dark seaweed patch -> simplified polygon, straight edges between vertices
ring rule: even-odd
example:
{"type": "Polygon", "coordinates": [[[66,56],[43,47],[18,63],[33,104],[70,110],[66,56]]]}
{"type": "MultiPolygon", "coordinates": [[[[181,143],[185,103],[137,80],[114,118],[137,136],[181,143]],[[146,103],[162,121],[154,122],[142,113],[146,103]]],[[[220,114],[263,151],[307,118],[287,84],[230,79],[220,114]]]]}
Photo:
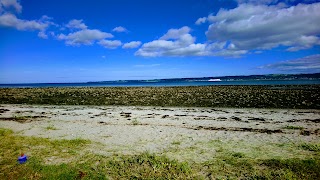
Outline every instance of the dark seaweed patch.
{"type": "Polygon", "coordinates": [[[248,118],[248,120],[259,121],[265,121],[265,119],[261,118],[257,118],[251,117],[253,118],[248,118]]]}
{"type": "Polygon", "coordinates": [[[315,123],[320,123],[320,119],[315,119],[311,120],[308,121],[315,123]]]}
{"type": "Polygon", "coordinates": [[[207,118],[201,117],[195,117],[194,120],[205,120],[207,118]]]}
{"type": "MultiPolygon", "coordinates": [[[[166,107],[170,106],[199,107],[241,107],[245,108],[249,107],[258,108],[284,108],[307,109],[320,109],[320,92],[319,94],[320,85],[283,85],[276,88],[272,86],[208,86],[198,87],[194,86],[184,87],[101,87],[67,88],[0,88],[0,104],[41,104],[64,105],[118,105],[141,106],[157,106],[166,107]]],[[[217,109],[212,109],[212,111],[221,111],[217,109]]],[[[169,111],[175,111],[171,109],[169,111]]]]}
{"type": "Polygon", "coordinates": [[[293,120],[289,120],[286,122],[299,122],[301,120],[291,119],[293,120]]]}
{"type": "Polygon", "coordinates": [[[176,115],[173,116],[182,117],[188,116],[184,114],[180,115],[176,114],[176,115]]]}
{"type": "Polygon", "coordinates": [[[219,117],[216,119],[222,120],[226,120],[228,118],[224,117],[219,117]]]}
{"type": "Polygon", "coordinates": [[[241,121],[241,118],[237,117],[232,117],[233,120],[237,121],[241,121]]]}
{"type": "Polygon", "coordinates": [[[120,116],[121,116],[125,118],[130,118],[132,113],[128,112],[130,113],[122,112],[121,111],[120,116]]]}
{"type": "Polygon", "coordinates": [[[246,128],[235,127],[230,128],[222,127],[209,127],[199,126],[195,128],[192,129],[197,130],[202,130],[200,129],[207,130],[211,130],[228,131],[237,131],[252,132],[265,133],[269,134],[276,133],[283,133],[283,131],[279,129],[274,130],[266,129],[262,129],[246,128]]]}
{"type": "Polygon", "coordinates": [[[0,117],[0,120],[3,121],[13,121],[21,123],[23,123],[35,121],[35,119],[47,117],[45,116],[19,116],[15,117],[0,117]]]}
{"type": "Polygon", "coordinates": [[[307,130],[301,130],[300,133],[302,135],[308,136],[311,135],[311,131],[307,130]]]}
{"type": "Polygon", "coordinates": [[[0,113],[4,113],[10,111],[9,109],[5,109],[1,108],[0,111],[0,113]]]}

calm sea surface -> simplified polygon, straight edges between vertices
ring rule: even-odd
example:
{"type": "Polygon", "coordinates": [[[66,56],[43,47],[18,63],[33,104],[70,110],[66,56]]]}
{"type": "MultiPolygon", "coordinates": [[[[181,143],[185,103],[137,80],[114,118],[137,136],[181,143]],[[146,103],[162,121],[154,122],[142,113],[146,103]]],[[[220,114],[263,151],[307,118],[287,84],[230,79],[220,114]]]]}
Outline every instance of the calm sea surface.
{"type": "Polygon", "coordinates": [[[171,81],[161,82],[137,82],[127,81],[129,82],[121,81],[117,81],[98,83],[99,82],[87,83],[40,83],[18,84],[0,84],[0,88],[28,88],[51,87],[164,87],[169,86],[167,87],[178,86],[196,86],[229,85],[301,85],[316,84],[320,84],[320,80],[250,80],[246,81],[221,81],[217,82],[201,81],[175,81],[169,82],[171,81]]]}

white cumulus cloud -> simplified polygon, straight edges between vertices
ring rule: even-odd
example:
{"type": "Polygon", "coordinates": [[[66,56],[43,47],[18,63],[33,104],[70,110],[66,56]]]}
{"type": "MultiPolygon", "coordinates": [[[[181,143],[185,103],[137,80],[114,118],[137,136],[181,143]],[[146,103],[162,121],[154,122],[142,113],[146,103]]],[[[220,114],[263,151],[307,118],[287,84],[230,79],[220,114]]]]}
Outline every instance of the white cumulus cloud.
{"type": "Polygon", "coordinates": [[[140,56],[150,57],[165,56],[202,56],[207,55],[206,46],[205,44],[195,44],[195,38],[188,33],[192,30],[189,27],[185,26],[179,29],[171,29],[159,39],[143,44],[141,48],[137,51],[136,51],[135,55],[140,56]]]}
{"type": "Polygon", "coordinates": [[[241,50],[237,49],[235,45],[231,43],[223,42],[214,42],[200,43],[196,43],[196,38],[190,34],[191,28],[185,26],[179,29],[171,29],[165,34],[157,40],[152,41],[144,44],[142,46],[139,50],[135,52],[135,55],[140,56],[149,57],[172,56],[181,56],[179,57],[188,56],[218,56],[239,57],[248,52],[245,50],[241,50]]]}
{"type": "Polygon", "coordinates": [[[62,34],[61,34],[56,37],[60,40],[65,40],[67,45],[92,45],[94,42],[102,40],[106,38],[112,38],[113,36],[112,34],[100,31],[101,30],[93,29],[84,29],[73,33],[69,33],[68,35],[62,34]]]}
{"type": "Polygon", "coordinates": [[[98,42],[98,44],[106,48],[110,49],[114,49],[122,45],[121,41],[117,40],[102,40],[98,42]]]}
{"type": "Polygon", "coordinates": [[[77,19],[73,19],[68,22],[69,23],[64,26],[70,30],[72,31],[68,34],[61,34],[55,37],[60,40],[64,40],[67,45],[79,46],[80,45],[92,45],[96,43],[101,46],[110,49],[114,49],[122,45],[121,41],[117,40],[106,40],[106,38],[111,38],[115,37],[112,34],[104,32],[100,30],[96,29],[88,29],[88,27],[84,24],[82,19],[78,20],[77,19]],[[77,30],[74,33],[73,30],[77,30]]]}
{"type": "Polygon", "coordinates": [[[13,28],[20,30],[36,30],[43,31],[48,27],[49,23],[40,21],[41,20],[26,20],[18,19],[15,15],[8,13],[4,13],[6,14],[0,15],[0,26],[12,27],[13,28]]]}
{"type": "Polygon", "coordinates": [[[87,27],[82,21],[84,20],[80,19],[82,20],[72,19],[74,20],[70,20],[66,26],[67,28],[74,29],[87,29],[87,27]]]}
{"type": "Polygon", "coordinates": [[[115,27],[112,31],[117,32],[127,32],[127,29],[121,26],[117,26],[119,27],[115,27]]]}
{"type": "Polygon", "coordinates": [[[205,23],[207,21],[207,17],[201,17],[203,18],[198,18],[196,22],[194,23],[197,25],[199,25],[205,23]]]}
{"type": "Polygon", "coordinates": [[[191,30],[189,27],[185,26],[179,29],[169,29],[167,33],[160,38],[160,39],[164,40],[175,39],[179,39],[181,36],[189,34],[189,33],[191,30]]]}
{"type": "Polygon", "coordinates": [[[305,49],[309,49],[320,45],[320,23],[316,23],[320,20],[320,3],[299,4],[290,6],[269,5],[249,3],[250,4],[239,4],[239,6],[233,9],[221,9],[214,15],[210,15],[206,18],[199,18],[195,24],[200,24],[207,21],[209,24],[208,30],[206,31],[207,41],[202,43],[196,43],[196,38],[190,34],[191,29],[186,26],[179,29],[171,29],[160,38],[144,44],[134,55],[151,57],[164,56],[211,56],[240,57],[249,53],[259,52],[279,47],[285,47],[287,51],[297,51],[305,49]]]}
{"type": "Polygon", "coordinates": [[[38,33],[38,37],[42,38],[43,39],[48,39],[48,35],[46,34],[44,33],[46,32],[41,31],[38,33]]]}
{"type": "Polygon", "coordinates": [[[231,42],[237,50],[245,50],[247,51],[256,49],[261,50],[271,49],[280,46],[286,46],[288,51],[294,51],[302,49],[307,49],[320,44],[320,23],[317,23],[320,18],[320,3],[314,3],[312,4],[299,4],[295,6],[284,8],[277,6],[256,5],[248,4],[242,4],[238,7],[234,9],[228,10],[221,9],[216,15],[209,15],[207,20],[211,23],[206,34],[209,41],[222,42],[231,42]]]}
{"type": "Polygon", "coordinates": [[[259,5],[263,4],[267,5],[284,4],[291,4],[306,3],[310,3],[319,2],[319,0],[235,0],[240,4],[252,4],[259,5]]]}
{"type": "Polygon", "coordinates": [[[133,41],[126,43],[121,47],[124,49],[136,48],[140,46],[141,45],[141,41],[133,41]]]}
{"type": "Polygon", "coordinates": [[[48,37],[45,32],[48,28],[48,27],[52,25],[57,25],[52,22],[52,18],[45,15],[43,15],[40,19],[36,20],[31,20],[19,19],[15,14],[17,13],[21,13],[22,9],[22,7],[19,2],[20,1],[14,0],[0,0],[0,26],[14,28],[21,31],[39,31],[38,33],[38,37],[45,39],[49,38],[48,37]]]}
{"type": "MultiPolygon", "coordinates": [[[[0,0],[0,26],[9,27],[14,28],[21,31],[38,31],[38,37],[44,39],[48,39],[49,36],[54,37],[59,40],[63,40],[68,45],[76,46],[85,45],[91,45],[97,43],[103,47],[113,49],[117,47],[122,45],[121,41],[117,40],[110,41],[105,38],[113,38],[114,36],[110,33],[104,32],[98,29],[89,29],[85,24],[82,19],[74,19],[70,20],[67,24],[61,26],[52,22],[53,18],[43,15],[40,19],[36,20],[31,20],[21,19],[16,16],[17,13],[21,13],[22,7],[18,0],[0,0]],[[58,31],[55,31],[59,28],[61,32],[62,31],[68,31],[62,33],[58,31]],[[48,29],[51,27],[56,29],[48,29]]],[[[120,26],[116,28],[115,27],[114,31],[121,32],[128,31],[124,28],[120,26]]]]}
{"type": "Polygon", "coordinates": [[[14,8],[16,12],[21,13],[22,9],[22,7],[18,1],[16,0],[0,0],[0,12],[1,14],[1,10],[4,9],[14,8]]]}

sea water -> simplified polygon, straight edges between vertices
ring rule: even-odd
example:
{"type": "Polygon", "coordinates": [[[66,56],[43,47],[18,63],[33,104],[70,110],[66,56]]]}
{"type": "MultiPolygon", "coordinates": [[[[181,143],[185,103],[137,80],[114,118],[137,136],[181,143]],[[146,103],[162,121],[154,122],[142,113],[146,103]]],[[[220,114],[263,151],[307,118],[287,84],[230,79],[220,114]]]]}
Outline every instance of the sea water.
{"type": "Polygon", "coordinates": [[[13,84],[0,84],[0,88],[28,88],[51,87],[162,87],[183,86],[204,86],[227,85],[305,85],[320,84],[320,80],[236,80],[230,81],[232,80],[224,81],[191,81],[187,80],[175,81],[166,80],[165,82],[161,81],[119,81],[97,82],[75,83],[35,83],[13,84]]]}

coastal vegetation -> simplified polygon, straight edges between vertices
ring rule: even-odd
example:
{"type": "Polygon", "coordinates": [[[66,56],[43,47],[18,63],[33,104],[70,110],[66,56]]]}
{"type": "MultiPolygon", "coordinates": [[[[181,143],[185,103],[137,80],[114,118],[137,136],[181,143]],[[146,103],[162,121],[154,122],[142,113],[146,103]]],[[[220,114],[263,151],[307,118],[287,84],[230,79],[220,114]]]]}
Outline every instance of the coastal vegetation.
{"type": "MultiPolygon", "coordinates": [[[[79,138],[69,139],[51,139],[40,137],[23,136],[11,130],[0,128],[0,179],[140,179],[317,179],[320,175],[320,145],[318,141],[290,141],[282,143],[267,142],[263,144],[256,145],[244,141],[232,140],[228,141],[216,139],[196,143],[191,146],[184,146],[184,139],[177,139],[168,144],[167,148],[157,154],[146,151],[141,153],[126,154],[119,151],[106,155],[96,152],[97,147],[106,146],[97,142],[79,138]],[[28,157],[26,164],[18,164],[17,159],[21,153],[25,153],[28,157]],[[200,161],[192,161],[187,157],[210,157],[200,161]]],[[[280,86],[224,86],[182,87],[93,87],[71,88],[0,88],[0,104],[35,104],[58,105],[100,105],[145,106],[225,107],[258,108],[277,108],[320,109],[320,85],[282,85],[280,86]]],[[[198,131],[222,131],[262,133],[269,135],[286,132],[295,133],[301,136],[318,136],[318,129],[313,128],[312,131],[305,126],[299,124],[297,118],[286,121],[294,124],[287,124],[279,125],[279,129],[268,129],[245,127],[215,127],[199,125],[188,129],[198,131]]],[[[2,116],[0,120],[4,122],[14,121],[22,124],[40,120],[50,115],[41,110],[36,113],[30,110],[25,113],[20,109],[15,111],[9,116],[2,116]]],[[[239,123],[268,124],[269,120],[262,117],[241,117],[239,110],[231,116],[219,117],[210,120],[224,121],[228,118],[239,123]]],[[[140,128],[145,125],[145,121],[126,109],[126,111],[118,112],[118,118],[123,118],[131,128],[140,128]]],[[[61,131],[62,127],[51,122],[40,129],[45,133],[61,131]]],[[[158,115],[163,121],[170,117],[179,118],[185,118],[186,114],[175,112],[171,114],[167,112],[158,115]]],[[[192,118],[197,121],[209,119],[208,115],[201,114],[192,118]]],[[[311,123],[318,123],[320,119],[304,119],[300,121],[311,123]]],[[[6,114],[12,112],[6,107],[1,107],[0,114],[6,114]]],[[[107,126],[107,118],[96,122],[101,126],[107,126]]],[[[309,110],[296,110],[296,114],[308,114],[309,110]]],[[[93,115],[91,111],[90,117],[102,116],[101,112],[93,115]]],[[[153,113],[148,112],[146,118],[154,116],[153,113]]],[[[68,109],[60,113],[66,114],[68,109]]]]}
{"type": "Polygon", "coordinates": [[[63,105],[114,105],[137,106],[174,106],[197,107],[230,107],[253,108],[291,108],[320,109],[320,85],[270,85],[258,86],[204,86],[182,87],[98,87],[42,88],[0,88],[0,104],[40,104],[63,105]]]}
{"type": "MultiPolygon", "coordinates": [[[[213,158],[201,163],[190,163],[186,161],[179,161],[160,154],[153,154],[146,152],[141,154],[131,155],[127,155],[115,154],[111,156],[97,155],[94,151],[90,151],[96,144],[90,141],[81,139],[65,140],[50,140],[45,138],[20,136],[7,129],[0,129],[1,152],[0,153],[0,179],[17,179],[21,178],[32,179],[210,179],[214,178],[219,179],[317,179],[320,175],[320,166],[319,145],[315,144],[292,145],[288,144],[281,145],[290,147],[296,152],[301,151],[301,154],[306,154],[305,158],[298,157],[293,159],[290,154],[284,155],[280,157],[271,157],[268,159],[253,158],[242,152],[229,152],[223,145],[213,158]],[[28,159],[25,164],[17,164],[17,158],[21,153],[26,153],[28,159]]],[[[213,143],[217,146],[221,145],[221,141],[214,141],[213,143]]],[[[180,142],[175,142],[173,146],[179,146],[180,142]]]]}

